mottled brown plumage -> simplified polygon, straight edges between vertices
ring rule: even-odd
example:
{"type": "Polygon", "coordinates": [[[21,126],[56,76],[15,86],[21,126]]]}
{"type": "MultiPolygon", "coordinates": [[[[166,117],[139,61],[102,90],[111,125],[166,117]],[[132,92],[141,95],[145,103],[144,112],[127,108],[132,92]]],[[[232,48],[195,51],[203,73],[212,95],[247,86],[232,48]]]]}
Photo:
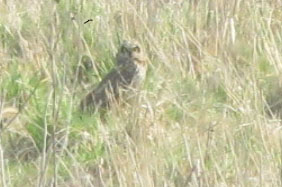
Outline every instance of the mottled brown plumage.
{"type": "Polygon", "coordinates": [[[145,78],[147,67],[147,63],[141,50],[140,46],[135,42],[124,41],[121,46],[116,57],[116,67],[109,73],[103,79],[94,90],[89,93],[81,102],[81,109],[84,110],[94,111],[99,108],[108,108],[114,102],[120,100],[125,94],[124,93],[130,90],[136,90],[141,85],[145,78]]]}

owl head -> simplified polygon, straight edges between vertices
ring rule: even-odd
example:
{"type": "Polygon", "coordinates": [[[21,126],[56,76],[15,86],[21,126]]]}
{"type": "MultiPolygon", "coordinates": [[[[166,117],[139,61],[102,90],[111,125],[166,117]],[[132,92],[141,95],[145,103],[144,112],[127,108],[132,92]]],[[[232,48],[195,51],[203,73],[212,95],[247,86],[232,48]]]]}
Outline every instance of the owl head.
{"type": "Polygon", "coordinates": [[[121,45],[117,54],[117,58],[116,56],[117,61],[117,65],[120,66],[124,65],[128,63],[132,63],[141,64],[145,63],[146,60],[145,60],[143,52],[140,46],[137,41],[132,41],[124,40],[121,45]]]}

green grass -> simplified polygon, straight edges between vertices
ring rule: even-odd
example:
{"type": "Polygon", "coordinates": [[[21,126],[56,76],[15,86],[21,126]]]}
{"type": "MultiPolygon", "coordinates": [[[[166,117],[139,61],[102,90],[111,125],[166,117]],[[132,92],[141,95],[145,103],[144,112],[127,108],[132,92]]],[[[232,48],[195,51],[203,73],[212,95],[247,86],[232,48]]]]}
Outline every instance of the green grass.
{"type": "Polygon", "coordinates": [[[127,0],[115,1],[38,1],[34,2],[27,0],[23,2],[9,1],[0,2],[0,120],[3,127],[0,133],[0,166],[1,186],[94,186],[281,186],[281,125],[282,107],[281,94],[282,14],[279,1],[183,1],[131,1],[127,0]],[[140,101],[122,105],[110,111],[92,114],[84,114],[79,108],[80,101],[110,70],[115,64],[115,56],[123,39],[135,39],[140,43],[149,60],[147,76],[140,94],[140,101]],[[93,22],[83,23],[91,18],[93,22]]]}

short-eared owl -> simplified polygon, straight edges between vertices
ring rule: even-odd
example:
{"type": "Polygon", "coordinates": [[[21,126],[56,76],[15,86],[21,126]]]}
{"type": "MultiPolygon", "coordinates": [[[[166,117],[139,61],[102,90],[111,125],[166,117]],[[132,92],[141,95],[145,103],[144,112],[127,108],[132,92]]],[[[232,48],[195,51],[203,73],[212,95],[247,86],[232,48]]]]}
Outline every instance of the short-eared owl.
{"type": "Polygon", "coordinates": [[[95,89],[88,94],[81,102],[81,109],[84,110],[94,111],[99,108],[105,108],[109,107],[114,102],[120,100],[125,94],[124,93],[130,90],[136,90],[141,85],[145,78],[147,67],[147,61],[139,44],[135,42],[124,41],[120,47],[116,57],[116,67],[111,70],[98,85],[95,89]]]}

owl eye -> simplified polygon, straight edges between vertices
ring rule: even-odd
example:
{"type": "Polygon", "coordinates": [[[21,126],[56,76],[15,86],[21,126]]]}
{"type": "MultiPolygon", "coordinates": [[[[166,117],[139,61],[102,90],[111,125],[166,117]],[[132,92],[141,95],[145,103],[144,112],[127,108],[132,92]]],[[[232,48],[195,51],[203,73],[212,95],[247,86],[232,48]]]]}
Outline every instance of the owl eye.
{"type": "Polygon", "coordinates": [[[124,53],[128,53],[128,49],[126,47],[122,46],[121,48],[121,52],[124,53]]]}
{"type": "Polygon", "coordinates": [[[133,48],[132,51],[134,52],[138,52],[139,53],[140,52],[140,48],[137,46],[133,48]]]}

